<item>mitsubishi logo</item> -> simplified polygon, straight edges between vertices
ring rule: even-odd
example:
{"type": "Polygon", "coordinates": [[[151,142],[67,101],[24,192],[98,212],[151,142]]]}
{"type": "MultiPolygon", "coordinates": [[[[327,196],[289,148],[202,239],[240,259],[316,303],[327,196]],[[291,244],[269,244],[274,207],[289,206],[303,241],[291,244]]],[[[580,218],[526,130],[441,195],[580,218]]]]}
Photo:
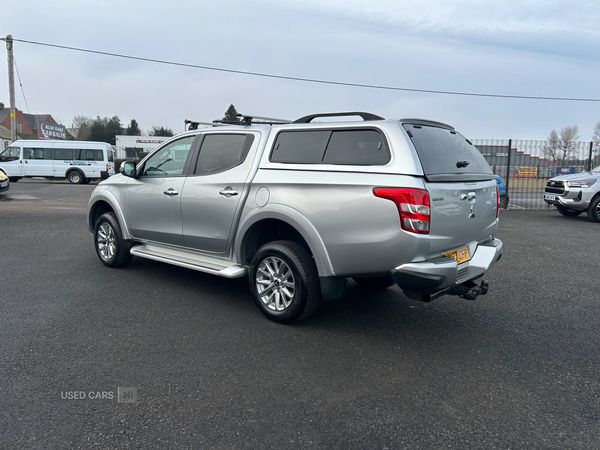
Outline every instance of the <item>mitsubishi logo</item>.
{"type": "Polygon", "coordinates": [[[467,194],[461,194],[460,196],[460,200],[467,200],[470,205],[470,213],[468,218],[470,219],[475,218],[474,209],[474,205],[476,202],[476,193],[474,192],[470,192],[467,194]]]}

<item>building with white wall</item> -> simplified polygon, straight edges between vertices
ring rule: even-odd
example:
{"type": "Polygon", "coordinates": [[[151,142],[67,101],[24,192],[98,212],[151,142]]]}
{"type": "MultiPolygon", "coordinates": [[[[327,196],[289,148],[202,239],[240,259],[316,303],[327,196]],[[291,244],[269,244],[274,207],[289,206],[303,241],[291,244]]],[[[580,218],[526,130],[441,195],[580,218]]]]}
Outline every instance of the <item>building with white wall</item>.
{"type": "Polygon", "coordinates": [[[129,158],[140,158],[157,147],[163,142],[171,138],[170,137],[152,136],[140,136],[118,135],[116,137],[116,157],[120,159],[129,158]]]}

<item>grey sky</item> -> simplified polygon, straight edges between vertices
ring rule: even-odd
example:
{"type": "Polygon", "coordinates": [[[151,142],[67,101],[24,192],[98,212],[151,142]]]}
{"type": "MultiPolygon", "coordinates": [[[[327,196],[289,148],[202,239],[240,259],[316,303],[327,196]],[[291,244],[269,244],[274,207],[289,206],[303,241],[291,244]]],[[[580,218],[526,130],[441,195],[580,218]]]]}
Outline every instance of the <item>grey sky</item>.
{"type": "MultiPolygon", "coordinates": [[[[407,88],[529,96],[600,98],[600,1],[475,1],[324,0],[266,0],[215,2],[191,1],[156,2],[152,1],[53,0],[3,3],[1,35],[12,34],[14,38],[192,64],[297,77],[407,88]]],[[[124,126],[134,117],[145,130],[156,124],[182,132],[184,118],[206,121],[221,117],[231,102],[243,113],[292,119],[314,112],[364,110],[390,118],[419,117],[450,123],[470,138],[545,139],[553,128],[578,124],[582,140],[591,140],[594,124],[600,121],[600,103],[501,99],[415,93],[315,84],[169,66],[51,48],[16,42],[15,57],[31,113],[49,113],[68,127],[74,115],[119,116],[124,126]]],[[[0,101],[9,104],[6,66],[0,73],[0,101]]],[[[27,111],[17,85],[17,107],[27,111]]]]}

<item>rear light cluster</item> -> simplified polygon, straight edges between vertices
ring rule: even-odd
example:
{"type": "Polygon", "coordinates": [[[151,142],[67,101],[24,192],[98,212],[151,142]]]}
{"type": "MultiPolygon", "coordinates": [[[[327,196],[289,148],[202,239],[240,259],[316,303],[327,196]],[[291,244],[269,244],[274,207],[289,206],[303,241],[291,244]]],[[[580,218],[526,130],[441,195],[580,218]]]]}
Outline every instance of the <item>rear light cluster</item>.
{"type": "Polygon", "coordinates": [[[399,211],[401,226],[403,230],[419,234],[429,234],[430,226],[430,200],[428,191],[420,189],[406,188],[374,188],[373,192],[375,196],[393,201],[396,205],[399,211]]]}
{"type": "Polygon", "coordinates": [[[498,189],[498,185],[496,185],[497,193],[497,205],[496,218],[500,217],[499,216],[499,212],[501,204],[499,188],[498,189]]]}

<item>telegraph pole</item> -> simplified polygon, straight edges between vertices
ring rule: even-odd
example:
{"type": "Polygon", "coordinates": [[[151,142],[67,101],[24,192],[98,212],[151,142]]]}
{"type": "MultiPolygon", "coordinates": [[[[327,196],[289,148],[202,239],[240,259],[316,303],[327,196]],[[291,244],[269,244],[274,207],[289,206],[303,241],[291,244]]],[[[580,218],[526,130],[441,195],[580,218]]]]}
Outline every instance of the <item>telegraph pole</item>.
{"type": "Polygon", "coordinates": [[[7,35],[5,39],[6,43],[8,59],[8,74],[9,88],[10,110],[11,138],[12,143],[17,140],[17,136],[15,106],[14,72],[13,51],[13,42],[12,35],[7,35]]]}

